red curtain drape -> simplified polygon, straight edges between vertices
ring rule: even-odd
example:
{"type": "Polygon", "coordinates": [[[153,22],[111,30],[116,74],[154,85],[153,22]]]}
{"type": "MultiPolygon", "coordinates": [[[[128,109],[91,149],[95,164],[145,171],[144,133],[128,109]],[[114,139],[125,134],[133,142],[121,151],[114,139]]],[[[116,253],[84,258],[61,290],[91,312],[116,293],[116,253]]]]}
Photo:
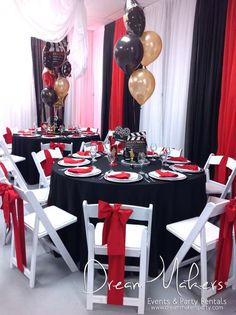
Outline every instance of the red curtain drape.
{"type": "MultiPolygon", "coordinates": [[[[124,72],[120,69],[115,60],[114,56],[113,55],[112,70],[112,78],[111,95],[110,102],[109,125],[109,129],[113,130],[118,126],[122,126],[123,120],[123,105],[124,83],[124,72]]],[[[118,19],[116,22],[114,34],[113,47],[114,47],[116,43],[122,36],[126,34],[126,30],[124,25],[123,18],[118,19]]]]}
{"type": "MultiPolygon", "coordinates": [[[[236,159],[236,0],[229,0],[228,5],[227,17],[226,24],[226,30],[224,51],[223,72],[222,77],[221,98],[219,115],[218,126],[218,147],[217,154],[221,155],[225,155],[236,159]]],[[[236,196],[236,181],[234,181],[233,196],[236,196]]],[[[225,171],[219,168],[217,176],[221,176],[221,173],[225,171]]]]}

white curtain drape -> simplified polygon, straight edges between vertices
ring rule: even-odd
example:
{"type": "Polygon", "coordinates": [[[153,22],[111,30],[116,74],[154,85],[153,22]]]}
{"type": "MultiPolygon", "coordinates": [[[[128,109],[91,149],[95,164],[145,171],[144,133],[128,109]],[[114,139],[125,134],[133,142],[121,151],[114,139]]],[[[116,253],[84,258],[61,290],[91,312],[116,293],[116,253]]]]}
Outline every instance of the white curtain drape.
{"type": "Polygon", "coordinates": [[[1,133],[5,132],[6,127],[18,128],[22,129],[32,126],[36,119],[36,112],[34,84],[33,78],[32,63],[31,48],[30,39],[27,35],[27,30],[26,25],[22,23],[22,20],[17,11],[12,1],[0,1],[0,37],[1,43],[0,56],[1,64],[0,87],[1,87],[0,106],[1,113],[0,118],[0,123],[1,133]]]}
{"type": "Polygon", "coordinates": [[[73,76],[73,72],[70,81],[71,87],[71,91],[68,96],[68,101],[65,107],[65,124],[84,127],[88,126],[98,128],[100,131],[101,117],[102,87],[102,79],[103,57],[103,49],[104,27],[101,27],[95,31],[88,31],[88,62],[87,69],[82,77],[76,80],[73,76]]]}
{"type": "Polygon", "coordinates": [[[155,4],[145,9],[146,23],[146,30],[155,31],[161,36],[163,44],[163,48],[160,56],[147,68],[154,74],[156,81],[156,86],[155,91],[151,98],[142,106],[140,121],[140,130],[147,130],[148,143],[154,142],[159,146],[169,146],[177,148],[183,148],[184,146],[186,113],[187,107],[188,88],[191,56],[193,30],[196,0],[160,0],[155,4]]]}
{"type": "Polygon", "coordinates": [[[77,78],[85,71],[87,60],[87,26],[86,11],[84,3],[84,0],[36,0],[14,0],[18,12],[27,25],[29,36],[38,38],[45,41],[54,42],[60,42],[72,29],[73,34],[69,43],[70,52],[70,59],[73,65],[74,76],[77,78]]]}
{"type": "Polygon", "coordinates": [[[93,70],[94,92],[94,127],[99,129],[100,131],[101,127],[101,115],[102,99],[102,95],[103,73],[103,55],[104,33],[104,27],[100,27],[100,28],[93,32],[93,70]]]}
{"type": "Polygon", "coordinates": [[[0,121],[0,128],[4,130],[6,126],[22,128],[31,127],[36,120],[36,105],[33,74],[30,37],[35,37],[46,41],[55,42],[62,40],[69,32],[71,33],[69,44],[70,54],[68,58],[72,65],[73,78],[75,80],[84,73],[87,63],[87,30],[86,11],[83,0],[10,0],[6,1],[0,1],[0,28],[1,48],[0,52],[1,68],[1,74],[0,81],[1,87],[0,108],[2,113],[0,121]]]}

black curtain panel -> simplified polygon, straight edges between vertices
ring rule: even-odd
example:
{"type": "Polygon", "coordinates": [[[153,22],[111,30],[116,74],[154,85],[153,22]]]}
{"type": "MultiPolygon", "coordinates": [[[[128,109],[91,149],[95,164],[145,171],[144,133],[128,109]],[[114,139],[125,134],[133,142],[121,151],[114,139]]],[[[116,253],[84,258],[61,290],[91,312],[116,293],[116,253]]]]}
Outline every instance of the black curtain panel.
{"type": "Polygon", "coordinates": [[[141,108],[140,106],[132,96],[129,91],[128,87],[128,83],[129,77],[125,75],[124,85],[123,110],[123,125],[124,127],[128,127],[132,132],[137,131],[139,131],[140,110],[141,108]]]}
{"type": "Polygon", "coordinates": [[[105,26],[104,38],[103,55],[103,79],[102,102],[101,126],[102,140],[106,137],[109,127],[109,113],[110,101],[111,93],[112,73],[112,69],[113,47],[113,40],[114,36],[115,22],[113,22],[105,26]]]}
{"type": "Polygon", "coordinates": [[[46,121],[46,115],[45,104],[42,102],[41,97],[41,92],[43,88],[42,73],[43,68],[42,57],[42,53],[45,43],[45,42],[39,39],[31,37],[31,41],[32,59],[33,63],[33,67],[34,81],[36,98],[37,116],[37,122],[39,127],[42,121],[46,121]]]}
{"type": "Polygon", "coordinates": [[[225,29],[227,8],[227,0],[197,0],[194,27],[192,51],[188,101],[185,147],[185,153],[188,158],[199,165],[203,166],[211,152],[216,152],[217,148],[217,132],[218,116],[221,92],[221,83],[225,29]]]}

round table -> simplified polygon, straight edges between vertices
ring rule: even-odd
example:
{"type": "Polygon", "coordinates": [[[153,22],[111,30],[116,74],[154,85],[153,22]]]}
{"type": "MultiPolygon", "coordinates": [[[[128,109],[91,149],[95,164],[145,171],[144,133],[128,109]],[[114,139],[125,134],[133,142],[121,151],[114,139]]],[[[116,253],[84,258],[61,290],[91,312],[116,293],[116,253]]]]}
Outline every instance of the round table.
{"type": "Polygon", "coordinates": [[[40,143],[59,142],[69,143],[73,142],[73,153],[79,150],[82,142],[88,142],[92,140],[100,140],[100,136],[97,134],[89,136],[85,136],[73,138],[66,136],[62,136],[54,138],[45,138],[41,135],[33,137],[28,137],[22,136],[18,134],[13,134],[12,149],[12,154],[22,156],[26,158],[26,160],[22,162],[18,165],[21,172],[26,182],[31,185],[37,184],[39,180],[38,172],[30,152],[37,152],[41,150],[40,143]]]}
{"type": "MultiPolygon", "coordinates": [[[[187,175],[187,179],[180,181],[162,181],[158,180],[150,183],[143,179],[139,182],[126,184],[109,182],[99,176],[93,177],[72,177],[65,175],[61,166],[54,164],[51,179],[50,192],[48,201],[49,205],[53,204],[77,216],[78,220],[76,224],[61,231],[60,235],[62,239],[75,261],[80,262],[80,269],[82,271],[87,261],[87,249],[83,215],[82,203],[84,199],[91,203],[98,203],[98,200],[102,200],[112,203],[119,203],[144,206],[148,206],[151,202],[153,205],[153,213],[150,256],[149,275],[155,277],[158,273],[158,269],[162,267],[160,257],[162,256],[167,267],[176,253],[180,244],[164,227],[169,223],[199,215],[206,203],[205,182],[206,180],[204,172],[195,174],[187,175]]],[[[100,157],[95,164],[100,169],[104,172],[110,169],[106,157],[100,157]]],[[[151,161],[150,165],[142,167],[144,171],[148,172],[161,167],[158,159],[155,163],[151,161]]],[[[118,166],[112,168],[115,170],[123,170],[130,171],[130,166],[125,166],[118,162],[118,166]]],[[[140,168],[134,168],[134,171],[138,172],[140,168]]]]}

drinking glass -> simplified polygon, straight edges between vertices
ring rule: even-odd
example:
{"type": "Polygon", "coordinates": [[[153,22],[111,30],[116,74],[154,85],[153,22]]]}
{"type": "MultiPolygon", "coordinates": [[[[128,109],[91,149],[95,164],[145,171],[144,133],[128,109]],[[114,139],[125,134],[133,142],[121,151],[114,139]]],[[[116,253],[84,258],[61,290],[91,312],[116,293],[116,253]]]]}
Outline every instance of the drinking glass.
{"type": "Polygon", "coordinates": [[[151,160],[154,161],[156,160],[154,157],[155,152],[157,148],[157,144],[155,143],[151,143],[151,147],[150,147],[153,154],[153,158],[152,156],[151,160]]]}
{"type": "Polygon", "coordinates": [[[144,162],[145,164],[146,157],[144,152],[139,152],[138,155],[138,163],[140,164],[141,168],[139,174],[143,175],[144,174],[145,174],[142,169],[144,162]]]}
{"type": "Polygon", "coordinates": [[[110,167],[109,174],[112,170],[112,167],[115,160],[115,156],[112,152],[108,152],[107,154],[107,158],[109,162],[110,167]]]}
{"type": "Polygon", "coordinates": [[[108,139],[104,141],[103,143],[104,149],[104,151],[107,155],[110,151],[110,142],[108,139]]]}
{"type": "Polygon", "coordinates": [[[90,152],[92,160],[92,164],[93,163],[98,160],[95,159],[97,152],[98,149],[96,144],[92,144],[90,147],[90,152]]]}
{"type": "Polygon", "coordinates": [[[166,162],[170,152],[170,148],[168,147],[164,147],[162,150],[161,154],[162,166],[168,166],[168,164],[166,162]]]}

